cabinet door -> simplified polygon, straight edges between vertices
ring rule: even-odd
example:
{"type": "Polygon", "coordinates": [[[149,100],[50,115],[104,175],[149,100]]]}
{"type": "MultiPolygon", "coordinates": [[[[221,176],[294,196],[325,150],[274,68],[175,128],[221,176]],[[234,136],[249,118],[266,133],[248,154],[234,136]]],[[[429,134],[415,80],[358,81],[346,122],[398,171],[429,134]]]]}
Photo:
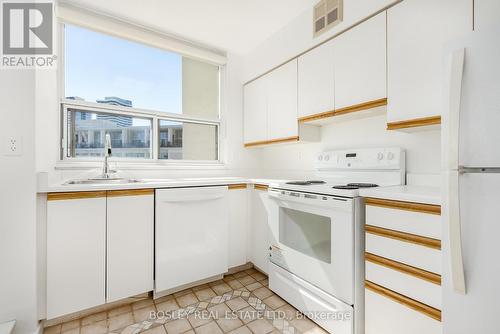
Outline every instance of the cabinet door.
{"type": "Polygon", "coordinates": [[[103,194],[83,193],[64,198],[62,194],[57,197],[48,196],[47,209],[47,320],[74,312],[100,305],[105,303],[105,270],[106,202],[105,191],[103,194]]]}
{"type": "Polygon", "coordinates": [[[244,142],[249,143],[267,140],[267,77],[264,76],[244,86],[244,142]]]}
{"type": "Polygon", "coordinates": [[[496,0],[474,0],[474,31],[482,31],[499,24],[500,20],[500,1],[496,0]]]}
{"type": "Polygon", "coordinates": [[[268,217],[267,208],[269,199],[266,191],[254,189],[251,193],[251,197],[249,217],[250,217],[249,226],[250,232],[249,251],[250,261],[263,272],[268,273],[268,264],[269,262],[268,257],[270,244],[269,239],[270,235],[270,231],[268,223],[268,217]]]}
{"type": "Polygon", "coordinates": [[[388,89],[388,98],[387,117],[389,122],[401,121],[440,115],[442,107],[442,93],[444,54],[444,46],[447,41],[458,38],[463,34],[472,29],[472,4],[470,0],[443,0],[439,1],[427,0],[406,0],[387,10],[388,89]]]}
{"type": "Polygon", "coordinates": [[[108,191],[107,206],[107,302],[112,302],[117,300],[153,290],[153,237],[154,215],[154,200],[153,190],[108,191]]]}
{"type": "Polygon", "coordinates": [[[297,58],[268,73],[268,140],[288,138],[298,136],[297,103],[297,58]]]}
{"type": "Polygon", "coordinates": [[[306,53],[298,58],[298,118],[329,111],[334,110],[334,39],[306,53]]]}
{"type": "Polygon", "coordinates": [[[247,233],[248,191],[245,184],[245,188],[239,189],[231,189],[231,185],[229,188],[228,197],[229,219],[229,257],[228,259],[230,268],[246,264],[247,260],[247,233]]]}
{"type": "Polygon", "coordinates": [[[155,252],[155,292],[163,292],[225,273],[228,268],[228,218],[227,187],[193,187],[195,188],[156,189],[155,252]]]}
{"type": "Polygon", "coordinates": [[[376,16],[362,23],[336,38],[334,43],[335,61],[335,109],[338,109],[376,100],[386,97],[386,13],[382,12],[376,16]]]}

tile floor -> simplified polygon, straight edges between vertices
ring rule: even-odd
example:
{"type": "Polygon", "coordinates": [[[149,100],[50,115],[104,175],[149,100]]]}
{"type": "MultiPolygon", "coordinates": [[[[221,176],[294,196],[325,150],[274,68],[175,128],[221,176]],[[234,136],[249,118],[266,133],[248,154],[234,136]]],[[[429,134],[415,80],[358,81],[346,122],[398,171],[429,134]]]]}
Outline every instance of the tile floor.
{"type": "Polygon", "coordinates": [[[146,299],[130,304],[51,327],[45,328],[44,334],[101,334],[110,333],[133,334],[137,333],[152,334],[221,334],[225,333],[238,334],[326,334],[326,332],[304,316],[282,299],[269,290],[267,277],[253,268],[233,274],[227,275],[221,280],[202,285],[163,297],[156,300],[146,299]]]}

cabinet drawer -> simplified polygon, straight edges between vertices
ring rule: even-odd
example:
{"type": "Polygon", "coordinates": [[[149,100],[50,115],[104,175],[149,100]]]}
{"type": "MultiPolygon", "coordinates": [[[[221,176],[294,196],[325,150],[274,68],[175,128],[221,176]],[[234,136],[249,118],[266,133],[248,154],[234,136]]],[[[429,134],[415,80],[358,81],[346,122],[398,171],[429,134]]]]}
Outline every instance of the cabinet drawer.
{"type": "Polygon", "coordinates": [[[442,265],[441,260],[441,250],[436,249],[390,238],[369,233],[366,233],[366,251],[370,253],[419,268],[435,273],[440,274],[442,265]]]}
{"type": "Polygon", "coordinates": [[[440,285],[435,284],[414,276],[368,261],[366,261],[366,279],[370,281],[390,289],[396,292],[438,309],[441,309],[441,289],[440,285]]]}
{"type": "Polygon", "coordinates": [[[441,322],[431,317],[408,306],[365,288],[365,334],[378,334],[382,333],[387,334],[423,334],[442,334],[442,326],[441,322]]]}
{"type": "Polygon", "coordinates": [[[383,207],[370,205],[367,199],[366,214],[366,224],[404,232],[437,239],[441,239],[441,227],[440,220],[441,216],[436,214],[431,214],[383,207]]]}

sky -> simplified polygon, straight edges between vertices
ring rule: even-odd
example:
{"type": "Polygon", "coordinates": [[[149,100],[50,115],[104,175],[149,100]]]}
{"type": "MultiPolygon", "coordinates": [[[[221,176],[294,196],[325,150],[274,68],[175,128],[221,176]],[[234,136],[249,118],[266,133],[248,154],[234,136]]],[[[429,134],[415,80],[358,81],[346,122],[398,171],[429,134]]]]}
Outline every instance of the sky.
{"type": "Polygon", "coordinates": [[[182,56],[166,51],[74,26],[65,25],[65,97],[78,96],[87,101],[94,102],[107,96],[115,96],[132,101],[133,107],[182,114],[182,56]]]}

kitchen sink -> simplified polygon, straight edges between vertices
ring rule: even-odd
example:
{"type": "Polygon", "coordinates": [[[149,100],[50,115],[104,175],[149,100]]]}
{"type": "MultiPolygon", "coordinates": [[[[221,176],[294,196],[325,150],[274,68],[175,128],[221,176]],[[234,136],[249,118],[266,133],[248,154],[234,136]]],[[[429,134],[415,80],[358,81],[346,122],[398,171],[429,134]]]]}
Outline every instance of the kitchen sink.
{"type": "Polygon", "coordinates": [[[90,185],[95,184],[122,184],[137,183],[142,181],[137,179],[115,178],[92,178],[88,179],[76,180],[71,180],[63,184],[67,185],[71,185],[86,184],[90,185]]]}

